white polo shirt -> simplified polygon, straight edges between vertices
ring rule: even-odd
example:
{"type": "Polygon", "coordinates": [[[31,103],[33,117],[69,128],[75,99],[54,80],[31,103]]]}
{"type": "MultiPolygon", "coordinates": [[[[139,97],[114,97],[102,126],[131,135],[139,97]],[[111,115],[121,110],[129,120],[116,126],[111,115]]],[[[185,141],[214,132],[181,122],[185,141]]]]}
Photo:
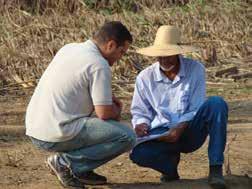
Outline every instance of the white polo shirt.
{"type": "Polygon", "coordinates": [[[54,58],[43,74],[34,92],[27,109],[25,122],[26,126],[26,134],[42,141],[54,142],[58,142],[70,140],[79,133],[85,123],[86,119],[91,115],[94,109],[94,105],[112,105],[111,72],[109,64],[103,57],[95,44],[90,39],[84,43],[74,43],[66,45],[58,51],[54,58]]]}

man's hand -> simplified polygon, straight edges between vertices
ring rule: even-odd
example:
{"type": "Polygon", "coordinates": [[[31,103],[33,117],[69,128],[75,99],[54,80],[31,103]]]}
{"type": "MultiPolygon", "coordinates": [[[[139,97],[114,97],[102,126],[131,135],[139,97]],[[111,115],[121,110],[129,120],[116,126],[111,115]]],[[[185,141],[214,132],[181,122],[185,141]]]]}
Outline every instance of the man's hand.
{"type": "Polygon", "coordinates": [[[138,137],[140,137],[144,136],[148,134],[149,126],[145,123],[140,123],[142,124],[137,124],[135,127],[135,131],[138,137]]]}
{"type": "Polygon", "coordinates": [[[158,140],[160,141],[174,143],[178,141],[185,129],[188,125],[188,123],[186,122],[181,122],[183,123],[179,123],[177,126],[170,129],[168,134],[159,138],[158,140]]]}
{"type": "Polygon", "coordinates": [[[120,100],[114,96],[112,96],[112,105],[95,105],[95,112],[98,118],[103,119],[101,120],[106,120],[110,119],[120,121],[122,108],[122,104],[120,100]]]}
{"type": "Polygon", "coordinates": [[[113,95],[112,94],[113,108],[118,112],[118,116],[115,118],[115,120],[120,121],[121,117],[121,113],[122,109],[123,106],[121,101],[116,97],[113,95]]]}
{"type": "Polygon", "coordinates": [[[117,106],[118,106],[119,109],[122,109],[123,105],[121,101],[116,97],[113,95],[112,98],[113,103],[117,106]]]}

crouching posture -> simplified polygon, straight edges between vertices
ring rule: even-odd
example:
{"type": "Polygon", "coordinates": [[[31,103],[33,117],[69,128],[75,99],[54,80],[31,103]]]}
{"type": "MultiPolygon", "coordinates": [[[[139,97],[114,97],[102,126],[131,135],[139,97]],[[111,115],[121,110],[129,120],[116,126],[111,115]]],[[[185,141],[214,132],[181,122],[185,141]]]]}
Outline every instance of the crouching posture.
{"type": "Polygon", "coordinates": [[[180,33],[178,29],[172,26],[161,26],[157,32],[154,45],[146,48],[139,49],[138,53],[149,56],[157,57],[157,62],[148,67],[137,76],[131,111],[133,117],[132,122],[136,133],[139,138],[151,134],[161,133],[169,131],[168,134],[157,139],[148,141],[137,145],[130,155],[130,159],[139,166],[148,167],[160,172],[162,174],[161,181],[167,182],[179,179],[179,175],[177,170],[180,159],[180,153],[189,153],[198,149],[202,146],[208,135],[210,136],[208,148],[209,166],[209,176],[208,180],[210,185],[216,188],[225,188],[225,183],[222,172],[222,167],[224,159],[224,152],[226,141],[226,131],[228,115],[228,108],[226,103],[222,98],[217,96],[205,98],[205,71],[204,67],[200,62],[190,59],[184,58],[181,54],[197,50],[193,47],[181,44],[180,39],[180,33]]]}
{"type": "Polygon", "coordinates": [[[135,143],[135,134],[132,129],[118,122],[121,113],[122,105],[118,98],[112,95],[111,84],[111,72],[110,67],[125,54],[132,40],[132,36],[124,25],[119,22],[110,22],[103,25],[95,34],[92,39],[82,43],[76,43],[68,44],[59,50],[50,64],[42,76],[28,106],[26,116],[26,133],[37,147],[56,153],[47,159],[47,164],[52,171],[58,178],[62,185],[66,187],[83,188],[85,184],[104,184],[108,180],[104,176],[97,174],[93,170],[133,147],[135,143]],[[97,117],[90,116],[94,110],[97,117]]]}

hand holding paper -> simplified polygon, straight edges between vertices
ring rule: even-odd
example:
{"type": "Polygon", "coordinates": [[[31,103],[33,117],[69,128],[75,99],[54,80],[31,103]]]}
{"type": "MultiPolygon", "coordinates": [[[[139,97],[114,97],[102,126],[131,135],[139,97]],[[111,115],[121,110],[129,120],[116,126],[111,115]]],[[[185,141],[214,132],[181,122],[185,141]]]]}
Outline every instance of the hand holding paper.
{"type": "Polygon", "coordinates": [[[142,124],[137,124],[135,127],[135,131],[138,137],[142,137],[148,135],[149,130],[149,126],[145,123],[140,123],[142,124]]]}

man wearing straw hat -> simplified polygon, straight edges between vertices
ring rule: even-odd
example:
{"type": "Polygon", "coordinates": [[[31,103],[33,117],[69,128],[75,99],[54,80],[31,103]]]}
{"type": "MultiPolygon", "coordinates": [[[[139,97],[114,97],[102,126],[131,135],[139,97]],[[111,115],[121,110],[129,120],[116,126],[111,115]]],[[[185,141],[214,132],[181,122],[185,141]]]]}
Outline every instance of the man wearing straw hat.
{"type": "Polygon", "coordinates": [[[226,131],[228,115],[228,108],[226,103],[222,98],[217,96],[206,98],[205,69],[201,63],[192,59],[184,58],[181,54],[192,52],[197,50],[196,48],[182,44],[180,40],[180,32],[175,26],[162,26],[158,29],[153,46],[137,50],[137,53],[148,56],[157,57],[157,62],[148,67],[137,76],[131,111],[133,117],[132,122],[133,126],[138,137],[142,137],[154,134],[158,134],[169,131],[166,135],[159,138],[138,144],[133,150],[129,158],[135,163],[141,166],[151,168],[162,173],[161,181],[166,182],[180,179],[177,170],[180,159],[180,153],[190,153],[200,148],[206,139],[208,135],[210,136],[208,148],[209,166],[209,176],[208,180],[209,184],[215,188],[225,188],[225,183],[222,172],[222,167],[224,159],[224,152],[226,141],[226,131]]]}
{"type": "Polygon", "coordinates": [[[94,169],[104,164],[122,153],[131,149],[135,144],[135,134],[132,129],[118,122],[122,108],[122,104],[116,97],[112,95],[111,84],[111,72],[110,67],[124,55],[132,41],[132,37],[129,31],[121,22],[114,21],[106,23],[95,32],[93,38],[83,43],[74,43],[68,44],[59,50],[50,64],[42,76],[29,103],[26,114],[26,133],[31,139],[34,144],[38,147],[48,151],[56,152],[48,158],[46,163],[51,170],[58,178],[62,185],[66,187],[83,188],[85,184],[93,185],[107,183],[107,178],[94,172],[94,169]],[[91,116],[92,112],[95,112],[97,117],[91,116]]]}

